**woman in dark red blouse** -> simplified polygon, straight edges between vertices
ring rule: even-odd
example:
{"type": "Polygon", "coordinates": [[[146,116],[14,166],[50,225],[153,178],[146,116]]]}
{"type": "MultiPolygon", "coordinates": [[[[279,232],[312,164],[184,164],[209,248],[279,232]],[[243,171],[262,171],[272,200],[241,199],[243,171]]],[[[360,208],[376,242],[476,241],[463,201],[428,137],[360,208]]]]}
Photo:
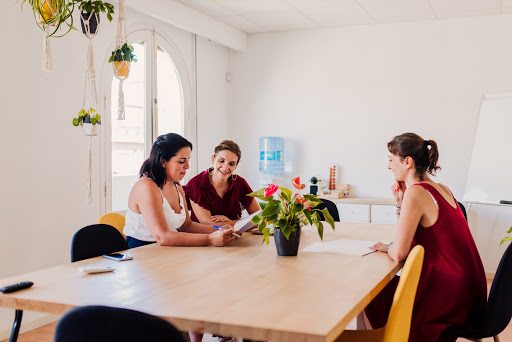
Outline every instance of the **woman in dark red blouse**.
{"type": "MultiPolygon", "coordinates": [[[[241,217],[242,212],[245,208],[250,214],[261,209],[255,198],[247,196],[252,190],[246,181],[241,177],[234,174],[241,157],[241,152],[239,146],[235,142],[228,140],[224,140],[215,147],[212,157],[212,161],[213,167],[208,169],[192,178],[187,185],[183,187],[192,212],[191,217],[192,221],[213,225],[224,224],[229,224],[234,225],[241,217]]],[[[191,342],[201,341],[203,337],[201,333],[189,332],[191,342]]],[[[218,336],[220,341],[228,341],[232,339],[218,336]]]]}
{"type": "MultiPolygon", "coordinates": [[[[397,204],[398,226],[394,241],[390,244],[378,243],[372,248],[387,253],[394,261],[399,262],[405,259],[414,245],[422,245],[425,250],[424,260],[413,309],[409,342],[456,341],[454,337],[443,336],[442,332],[446,327],[454,325],[475,325],[483,314],[486,303],[486,279],[484,269],[476,246],[460,207],[449,189],[443,185],[432,181],[426,173],[433,174],[439,169],[437,143],[432,140],[425,140],[414,133],[406,133],[395,137],[388,143],[389,157],[389,168],[393,173],[396,181],[391,188],[397,204]]],[[[379,328],[385,324],[398,281],[396,276],[365,310],[366,315],[373,328],[379,328]]]]}
{"type": "Polygon", "coordinates": [[[191,179],[184,188],[188,200],[189,200],[192,211],[191,217],[192,221],[213,225],[221,223],[234,225],[241,217],[242,212],[245,208],[250,214],[261,209],[255,198],[247,196],[252,190],[246,181],[238,175],[234,174],[241,157],[241,152],[239,147],[235,142],[228,140],[224,140],[215,147],[212,157],[212,161],[213,167],[208,169],[191,179]]]}

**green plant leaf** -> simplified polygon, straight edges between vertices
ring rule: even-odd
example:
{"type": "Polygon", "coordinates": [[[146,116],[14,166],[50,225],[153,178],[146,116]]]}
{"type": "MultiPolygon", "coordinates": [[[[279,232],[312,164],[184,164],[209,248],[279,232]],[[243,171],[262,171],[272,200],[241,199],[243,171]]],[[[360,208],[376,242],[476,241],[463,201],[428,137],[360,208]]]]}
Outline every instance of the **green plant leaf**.
{"type": "Polygon", "coordinates": [[[73,122],[72,120],[73,126],[78,126],[79,124],[79,119],[77,118],[73,118],[73,122]]]}
{"type": "Polygon", "coordinates": [[[314,224],[313,223],[311,215],[311,211],[307,210],[304,210],[303,213],[310,225],[314,224]]]}
{"type": "Polygon", "coordinates": [[[278,187],[287,202],[291,202],[290,201],[292,195],[292,191],[289,190],[289,189],[282,187],[278,187]]]}
{"type": "Polygon", "coordinates": [[[499,246],[500,246],[504,243],[508,241],[511,241],[512,239],[512,237],[508,236],[510,237],[506,237],[502,240],[501,241],[499,246]]]}
{"type": "Polygon", "coordinates": [[[288,221],[285,219],[279,219],[278,224],[278,225],[281,230],[285,230],[286,229],[288,225],[288,221]]]}
{"type": "Polygon", "coordinates": [[[266,197],[264,195],[265,188],[262,188],[258,190],[247,195],[248,196],[255,197],[265,202],[269,202],[272,198],[272,196],[266,197]]]}
{"type": "Polygon", "coordinates": [[[265,219],[263,219],[258,226],[258,229],[260,233],[263,233],[263,229],[266,227],[267,223],[265,219]]]}
{"type": "Polygon", "coordinates": [[[335,225],[334,220],[329,212],[327,208],[324,208],[324,209],[320,211],[322,212],[325,218],[325,221],[331,225],[332,229],[335,230],[335,225]]]}
{"type": "Polygon", "coordinates": [[[262,219],[263,218],[258,215],[255,215],[250,221],[251,223],[258,224],[261,222],[262,219]]]}
{"type": "Polygon", "coordinates": [[[266,245],[270,244],[269,243],[269,241],[270,229],[268,228],[264,228],[262,234],[263,234],[263,238],[262,245],[264,241],[265,243],[266,241],[266,245]]]}
{"type": "Polygon", "coordinates": [[[284,228],[286,229],[281,229],[280,227],[280,229],[285,237],[286,237],[287,240],[289,240],[289,237],[292,231],[292,226],[290,225],[288,225],[284,228]]]}
{"type": "Polygon", "coordinates": [[[508,233],[512,233],[512,227],[506,232],[508,233]]]}
{"type": "Polygon", "coordinates": [[[321,240],[323,240],[323,225],[321,221],[316,221],[315,224],[317,228],[319,236],[320,236],[321,240]]]}

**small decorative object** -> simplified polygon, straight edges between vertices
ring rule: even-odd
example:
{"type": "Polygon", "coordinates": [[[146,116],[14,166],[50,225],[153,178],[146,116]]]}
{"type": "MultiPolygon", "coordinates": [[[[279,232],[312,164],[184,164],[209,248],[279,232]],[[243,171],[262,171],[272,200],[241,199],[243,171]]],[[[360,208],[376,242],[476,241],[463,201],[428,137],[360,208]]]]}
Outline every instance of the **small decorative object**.
{"type": "Polygon", "coordinates": [[[321,210],[314,207],[323,202],[314,195],[300,195],[300,190],[305,189],[305,184],[300,184],[300,177],[297,177],[292,180],[292,185],[299,191],[292,197],[292,190],[272,184],[248,195],[262,200],[262,211],[260,215],[254,216],[251,222],[258,224],[259,232],[263,234],[263,240],[268,246],[269,240],[269,234],[274,233],[275,241],[278,255],[283,256],[293,256],[297,255],[300,239],[301,227],[307,224],[316,225],[320,239],[323,239],[323,224],[320,220],[318,212],[322,212],[326,220],[334,230],[334,221],[327,208],[321,210]],[[274,199],[273,195],[280,191],[277,195],[278,199],[274,199]],[[270,224],[272,228],[266,228],[270,224]]]}
{"type": "Polygon", "coordinates": [[[318,179],[316,177],[312,177],[310,180],[311,185],[310,186],[310,194],[315,195],[316,195],[318,191],[318,187],[317,182],[318,184],[318,179]]]}
{"type": "Polygon", "coordinates": [[[81,24],[82,32],[90,39],[96,35],[99,26],[100,20],[100,13],[102,12],[107,15],[107,19],[111,22],[113,18],[111,17],[114,12],[114,7],[112,4],[98,0],[72,0],[77,4],[80,11],[81,24]]]}
{"type": "Polygon", "coordinates": [[[119,10],[116,40],[116,47],[108,61],[113,63],[114,73],[115,77],[120,80],[119,84],[118,105],[118,113],[117,120],[125,120],[125,108],[123,86],[123,82],[129,75],[131,61],[136,62],[137,60],[133,52],[133,46],[127,44],[126,19],[124,8],[124,4],[125,0],[119,0],[119,10]]]}
{"type": "MultiPolygon", "coordinates": [[[[39,28],[45,32],[45,36],[43,48],[43,52],[42,67],[44,71],[52,71],[52,63],[50,43],[50,37],[54,36],[58,30],[60,29],[62,24],[66,24],[68,26],[68,30],[60,36],[55,36],[56,37],[61,37],[69,33],[71,29],[75,29],[73,26],[73,18],[72,14],[74,9],[74,0],[28,0],[39,28]],[[49,28],[53,26],[53,30],[49,28]]],[[[22,6],[27,0],[22,0],[21,4],[22,6]]]]}
{"type": "MultiPolygon", "coordinates": [[[[503,238],[500,243],[500,246],[504,243],[508,241],[512,241],[512,236],[508,236],[504,238],[503,238]]],[[[506,232],[510,234],[511,232],[512,234],[512,227],[506,232]]]]}
{"type": "Polygon", "coordinates": [[[330,165],[329,184],[329,189],[330,191],[335,190],[336,186],[336,177],[337,169],[336,164],[332,163],[330,165]]]}

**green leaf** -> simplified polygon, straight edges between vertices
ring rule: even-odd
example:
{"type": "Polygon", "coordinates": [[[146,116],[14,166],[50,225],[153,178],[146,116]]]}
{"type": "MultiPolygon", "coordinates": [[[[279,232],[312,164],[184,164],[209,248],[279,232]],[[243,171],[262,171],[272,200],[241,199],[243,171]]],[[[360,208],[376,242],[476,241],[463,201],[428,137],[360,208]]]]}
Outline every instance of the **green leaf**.
{"type": "Polygon", "coordinates": [[[289,237],[292,231],[292,226],[288,225],[287,225],[285,229],[281,229],[280,227],[280,229],[285,237],[286,237],[287,240],[289,240],[289,237]]]}
{"type": "Polygon", "coordinates": [[[258,224],[260,223],[262,219],[259,215],[255,215],[250,221],[251,223],[258,224]]]}
{"type": "Polygon", "coordinates": [[[264,196],[264,192],[266,188],[261,188],[263,189],[260,189],[247,195],[248,196],[255,197],[262,200],[262,201],[269,202],[272,198],[272,196],[266,197],[264,196]]]}
{"type": "Polygon", "coordinates": [[[72,120],[73,126],[78,126],[79,124],[79,119],[77,118],[73,118],[73,122],[72,120]]]}
{"type": "Polygon", "coordinates": [[[307,194],[303,196],[305,199],[311,202],[317,203],[318,204],[322,203],[322,200],[318,198],[314,195],[309,195],[307,194]]]}
{"type": "Polygon", "coordinates": [[[264,228],[262,234],[263,232],[263,238],[262,245],[264,240],[264,243],[265,241],[267,246],[269,244],[269,240],[270,230],[269,228],[264,228]]]}
{"type": "Polygon", "coordinates": [[[325,209],[321,210],[325,218],[325,221],[330,224],[333,230],[335,230],[335,225],[334,220],[329,212],[327,208],[323,208],[325,209]]]}
{"type": "Polygon", "coordinates": [[[500,245],[498,246],[500,246],[504,243],[508,241],[511,241],[512,239],[512,237],[505,237],[502,241],[501,239],[500,245]]]}
{"type": "Polygon", "coordinates": [[[321,221],[316,221],[315,224],[317,228],[319,236],[320,236],[321,240],[323,240],[323,225],[321,221]]]}
{"type": "Polygon", "coordinates": [[[512,227],[506,232],[508,233],[512,233],[512,227]]]}
{"type": "Polygon", "coordinates": [[[275,200],[270,200],[268,204],[267,204],[265,208],[262,212],[261,215],[264,216],[269,216],[277,207],[279,202],[275,200]]]}
{"type": "Polygon", "coordinates": [[[265,228],[267,224],[266,220],[263,219],[258,226],[258,229],[260,233],[263,233],[263,231],[265,228]]]}
{"type": "Polygon", "coordinates": [[[287,202],[290,202],[290,200],[292,193],[293,192],[288,189],[283,187],[278,187],[281,191],[281,193],[284,197],[287,202]]]}
{"type": "Polygon", "coordinates": [[[258,203],[263,211],[263,208],[264,210],[267,204],[266,202],[260,202],[258,203]]]}
{"type": "Polygon", "coordinates": [[[278,221],[278,225],[281,230],[285,230],[286,229],[288,225],[288,221],[285,219],[281,219],[278,221]]]}
{"type": "Polygon", "coordinates": [[[313,223],[311,215],[311,211],[307,210],[304,210],[303,212],[308,221],[311,226],[313,223]]]}

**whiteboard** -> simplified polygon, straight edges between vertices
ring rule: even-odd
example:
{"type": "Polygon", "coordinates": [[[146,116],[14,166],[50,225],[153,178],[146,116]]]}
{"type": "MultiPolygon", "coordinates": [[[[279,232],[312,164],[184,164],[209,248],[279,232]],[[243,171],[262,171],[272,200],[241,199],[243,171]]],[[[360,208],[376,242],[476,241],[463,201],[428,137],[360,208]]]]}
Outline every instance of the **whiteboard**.
{"type": "Polygon", "coordinates": [[[485,95],[482,100],[468,176],[464,198],[465,202],[499,203],[500,200],[512,200],[512,94],[485,95]]]}

